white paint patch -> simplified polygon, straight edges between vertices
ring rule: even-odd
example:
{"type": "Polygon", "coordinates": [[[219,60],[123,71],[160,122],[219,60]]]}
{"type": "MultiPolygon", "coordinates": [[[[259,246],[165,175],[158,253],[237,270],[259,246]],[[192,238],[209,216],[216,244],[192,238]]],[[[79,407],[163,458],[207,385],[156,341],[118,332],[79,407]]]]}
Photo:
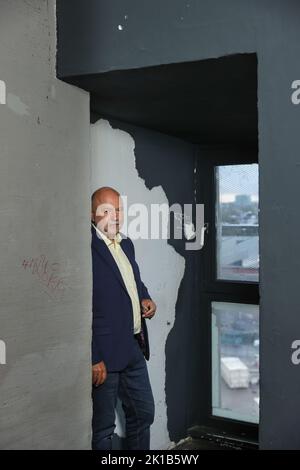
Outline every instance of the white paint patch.
{"type": "Polygon", "coordinates": [[[118,25],[118,30],[121,31],[123,30],[123,26],[122,25],[118,25]]]}
{"type": "Polygon", "coordinates": [[[4,81],[0,80],[0,104],[4,104],[5,106],[6,102],[6,85],[4,81]]]}
{"type": "MultiPolygon", "coordinates": [[[[165,387],[165,347],[166,341],[175,320],[175,308],[179,286],[184,274],[185,266],[185,260],[165,240],[135,240],[136,257],[140,268],[142,278],[157,306],[157,313],[154,319],[148,322],[150,340],[151,356],[148,366],[156,407],[155,421],[151,429],[151,449],[165,449],[171,444],[167,428],[167,421],[165,387]]],[[[91,178],[92,192],[102,186],[111,186],[115,188],[122,194],[128,197],[128,205],[138,202],[145,204],[150,210],[150,203],[162,204],[169,202],[162,187],[158,186],[149,190],[146,186],[144,181],[138,174],[135,163],[135,143],[132,137],[124,131],[113,129],[108,121],[100,120],[91,126],[91,160],[92,174],[91,178]]],[[[118,420],[117,431],[119,435],[123,434],[118,420]]]]}
{"type": "Polygon", "coordinates": [[[0,365],[5,365],[6,363],[6,345],[4,341],[2,340],[0,340],[0,365]]]}
{"type": "Polygon", "coordinates": [[[185,238],[188,240],[193,240],[191,239],[195,238],[196,234],[195,228],[193,223],[184,223],[184,230],[185,238]]]}
{"type": "Polygon", "coordinates": [[[7,93],[7,104],[8,108],[12,110],[12,111],[20,116],[29,115],[29,107],[21,101],[21,99],[17,96],[11,93],[7,93]]]}

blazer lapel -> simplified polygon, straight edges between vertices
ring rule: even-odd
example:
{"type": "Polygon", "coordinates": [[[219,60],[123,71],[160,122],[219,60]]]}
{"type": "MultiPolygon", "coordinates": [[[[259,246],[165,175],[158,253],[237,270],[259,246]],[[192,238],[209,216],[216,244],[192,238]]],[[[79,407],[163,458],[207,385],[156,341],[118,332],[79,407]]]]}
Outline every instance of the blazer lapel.
{"type": "Polygon", "coordinates": [[[136,284],[139,296],[140,300],[141,299],[141,295],[139,290],[140,284],[139,279],[140,281],[139,275],[137,270],[137,266],[135,262],[134,261],[134,257],[133,259],[131,250],[128,249],[128,245],[129,245],[126,239],[124,237],[121,242],[121,244],[122,248],[126,255],[132,267],[136,284]]]}
{"type": "Polygon", "coordinates": [[[114,272],[124,289],[127,293],[129,295],[118,267],[109,249],[103,240],[99,238],[98,237],[94,228],[92,226],[92,242],[93,246],[98,253],[105,261],[111,268],[114,272]]]}

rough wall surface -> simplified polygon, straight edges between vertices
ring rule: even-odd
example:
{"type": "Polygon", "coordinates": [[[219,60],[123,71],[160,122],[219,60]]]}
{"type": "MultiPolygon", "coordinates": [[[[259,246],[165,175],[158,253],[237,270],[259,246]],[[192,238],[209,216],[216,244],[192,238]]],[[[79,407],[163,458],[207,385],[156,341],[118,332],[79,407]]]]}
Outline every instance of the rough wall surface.
{"type": "Polygon", "coordinates": [[[0,365],[0,449],[89,449],[91,412],[90,393],[91,262],[90,256],[89,119],[89,95],[56,79],[55,64],[56,45],[55,2],[43,0],[9,1],[0,0],[0,80],[6,84],[6,99],[0,102],[0,183],[1,217],[0,246],[1,253],[0,316],[0,339],[6,344],[6,364],[0,365]]]}

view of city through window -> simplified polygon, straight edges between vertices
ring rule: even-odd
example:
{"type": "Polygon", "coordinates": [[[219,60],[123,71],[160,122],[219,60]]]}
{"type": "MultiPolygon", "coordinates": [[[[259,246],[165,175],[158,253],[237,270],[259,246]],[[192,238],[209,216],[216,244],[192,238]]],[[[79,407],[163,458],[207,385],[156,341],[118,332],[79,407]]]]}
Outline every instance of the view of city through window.
{"type": "Polygon", "coordinates": [[[249,422],[257,423],[259,419],[259,311],[258,305],[253,305],[222,302],[212,302],[212,379],[213,401],[212,406],[214,415],[249,422]]]}
{"type": "MultiPolygon", "coordinates": [[[[256,423],[259,419],[259,307],[255,305],[242,304],[225,302],[212,302],[212,314],[213,402],[212,406],[214,415],[256,423]]],[[[245,165],[229,165],[216,167],[216,217],[217,279],[226,281],[241,282],[259,282],[259,248],[258,221],[259,217],[258,182],[258,164],[247,164],[245,165]]]]}
{"type": "Polygon", "coordinates": [[[251,281],[258,282],[259,259],[258,234],[258,164],[249,164],[247,165],[238,165],[218,166],[216,170],[217,192],[216,222],[217,234],[217,278],[225,280],[251,281]]]}

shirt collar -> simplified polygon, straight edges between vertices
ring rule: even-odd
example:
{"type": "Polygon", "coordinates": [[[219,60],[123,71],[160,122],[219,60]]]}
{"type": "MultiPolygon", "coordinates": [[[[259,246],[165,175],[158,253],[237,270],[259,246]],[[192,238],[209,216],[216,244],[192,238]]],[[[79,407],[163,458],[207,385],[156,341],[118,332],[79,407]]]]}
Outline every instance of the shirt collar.
{"type": "Polygon", "coordinates": [[[97,228],[93,222],[92,225],[108,247],[112,245],[115,247],[119,244],[121,243],[122,237],[119,231],[114,238],[115,239],[110,239],[102,232],[97,228]]]}

